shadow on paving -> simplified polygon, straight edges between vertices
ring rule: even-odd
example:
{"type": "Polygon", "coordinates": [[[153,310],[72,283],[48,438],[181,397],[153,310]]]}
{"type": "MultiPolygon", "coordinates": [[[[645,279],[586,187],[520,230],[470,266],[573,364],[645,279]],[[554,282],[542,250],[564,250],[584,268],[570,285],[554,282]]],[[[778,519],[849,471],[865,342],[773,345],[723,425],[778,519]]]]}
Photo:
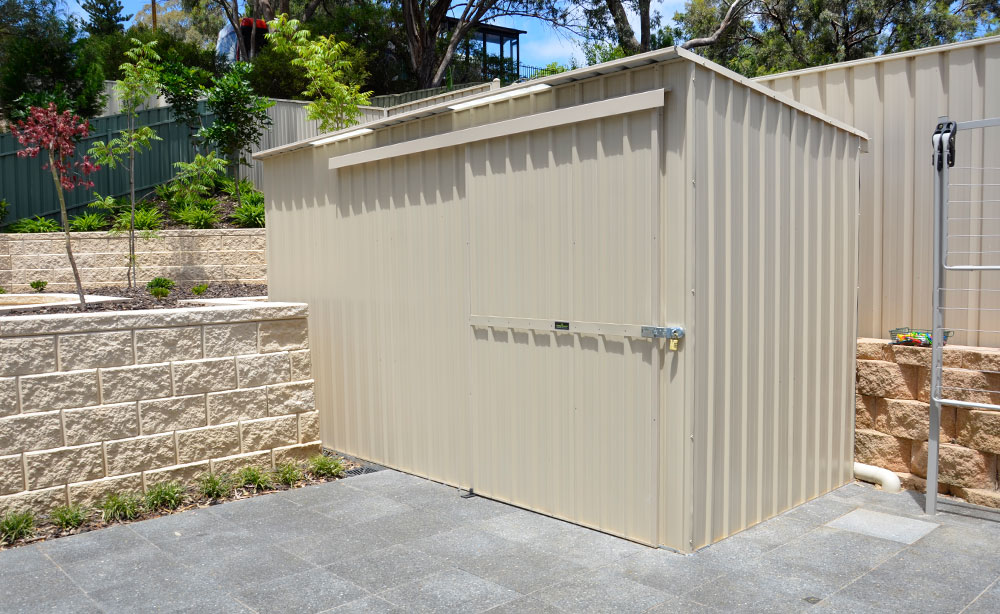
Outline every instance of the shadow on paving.
{"type": "Polygon", "coordinates": [[[1000,612],[1000,513],[958,503],[942,502],[934,519],[922,515],[923,495],[910,492],[894,495],[853,483],[689,556],[654,549],[482,498],[462,499],[457,489],[386,469],[330,483],[239,501],[0,552],[0,612],[448,612],[881,612],[1000,612]]]}

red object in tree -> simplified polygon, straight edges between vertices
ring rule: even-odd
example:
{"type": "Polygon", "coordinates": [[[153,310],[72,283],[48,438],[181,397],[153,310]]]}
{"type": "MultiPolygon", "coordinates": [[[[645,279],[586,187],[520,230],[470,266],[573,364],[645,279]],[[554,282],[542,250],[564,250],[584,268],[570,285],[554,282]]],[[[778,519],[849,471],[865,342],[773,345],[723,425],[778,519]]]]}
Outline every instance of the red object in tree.
{"type": "MultiPolygon", "coordinates": [[[[88,188],[93,187],[93,182],[86,178],[101,167],[90,162],[89,156],[84,155],[81,161],[71,159],[75,156],[77,141],[89,135],[89,123],[67,110],[60,114],[53,102],[47,108],[35,107],[30,108],[28,119],[20,121],[12,129],[12,134],[24,148],[16,153],[20,157],[37,157],[41,149],[50,151],[50,161],[56,169],[61,186],[67,191],[79,186],[88,188]]],[[[42,169],[49,170],[49,164],[44,164],[42,169]]]]}

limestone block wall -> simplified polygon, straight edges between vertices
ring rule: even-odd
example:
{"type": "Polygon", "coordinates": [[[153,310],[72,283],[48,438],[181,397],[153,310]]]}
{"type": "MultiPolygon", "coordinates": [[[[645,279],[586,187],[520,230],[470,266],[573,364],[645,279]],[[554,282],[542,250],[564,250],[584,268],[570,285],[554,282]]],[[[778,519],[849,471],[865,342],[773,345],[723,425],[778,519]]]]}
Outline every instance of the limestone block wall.
{"type": "MultiPolygon", "coordinates": [[[[209,229],[205,230],[160,230],[156,237],[137,240],[138,277],[141,283],[160,275],[190,285],[223,281],[247,283],[266,283],[265,229],[209,229]]],[[[36,280],[49,281],[48,291],[70,291],[74,289],[72,274],[65,252],[63,233],[39,233],[35,234],[0,234],[0,286],[11,292],[30,292],[30,282],[36,280]]],[[[72,233],[73,248],[84,286],[119,286],[125,284],[128,261],[128,238],[126,234],[113,234],[109,232],[72,233]]]]}
{"type": "Polygon", "coordinates": [[[74,502],[92,504],[112,491],[141,491],[151,484],[167,480],[190,481],[205,472],[226,473],[252,463],[268,467],[316,453],[320,448],[318,419],[313,390],[305,304],[235,302],[168,310],[0,317],[0,510],[31,509],[43,513],[54,506],[74,502]]]}
{"type": "MultiPolygon", "coordinates": [[[[931,349],[890,345],[887,341],[876,339],[859,339],[857,345],[857,380],[855,453],[857,461],[886,468],[897,472],[906,488],[923,491],[926,487],[927,445],[929,430],[929,404],[931,349]]],[[[977,504],[1000,508],[1000,413],[944,406],[942,410],[940,439],[939,488],[941,493],[950,494],[977,504]]],[[[1000,404],[1000,375],[1000,349],[949,346],[944,349],[943,385],[948,386],[947,394],[958,400],[1000,404]]]]}

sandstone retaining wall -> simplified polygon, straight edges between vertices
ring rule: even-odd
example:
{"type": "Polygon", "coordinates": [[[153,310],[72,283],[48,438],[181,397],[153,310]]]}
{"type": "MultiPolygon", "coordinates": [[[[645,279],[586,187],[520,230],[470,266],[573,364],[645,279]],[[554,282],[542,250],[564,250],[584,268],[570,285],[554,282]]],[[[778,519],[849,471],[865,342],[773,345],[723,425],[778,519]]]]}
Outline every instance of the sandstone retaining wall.
{"type": "MultiPolygon", "coordinates": [[[[859,338],[857,346],[857,380],[855,454],[857,461],[897,471],[905,488],[924,491],[926,487],[927,447],[929,428],[929,401],[931,349],[890,345],[884,340],[859,338]]],[[[939,490],[980,505],[1000,507],[1000,412],[967,409],[945,406],[942,410],[940,439],[939,490]]],[[[1000,404],[1000,383],[1000,349],[949,346],[944,349],[943,386],[949,386],[945,393],[958,400],[1000,404]]]]}
{"type": "Polygon", "coordinates": [[[234,303],[166,310],[0,317],[0,513],[12,509],[33,509],[39,512],[70,502],[93,504],[111,491],[141,491],[153,483],[166,480],[190,481],[206,471],[229,472],[251,463],[269,466],[311,455],[320,450],[318,416],[315,408],[305,305],[290,303],[234,303]]]}
{"type": "MultiPolygon", "coordinates": [[[[141,283],[160,275],[189,285],[216,282],[266,283],[265,229],[208,229],[204,230],[160,230],[155,238],[137,239],[138,278],[141,283]]],[[[0,286],[11,292],[30,292],[30,282],[36,280],[49,281],[49,291],[71,291],[75,289],[62,233],[40,233],[36,234],[0,234],[0,286]]],[[[85,286],[120,286],[125,284],[128,261],[128,234],[114,234],[107,232],[72,232],[74,254],[85,286]]]]}

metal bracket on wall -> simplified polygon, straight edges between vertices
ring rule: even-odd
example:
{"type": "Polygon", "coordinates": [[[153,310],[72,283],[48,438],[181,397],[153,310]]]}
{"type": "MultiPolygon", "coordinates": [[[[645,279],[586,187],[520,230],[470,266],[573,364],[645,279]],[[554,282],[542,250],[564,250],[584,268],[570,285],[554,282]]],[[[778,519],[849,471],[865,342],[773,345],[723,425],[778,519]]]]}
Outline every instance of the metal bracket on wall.
{"type": "Polygon", "coordinates": [[[675,351],[677,342],[685,336],[684,327],[659,327],[614,323],[508,317],[477,315],[469,315],[469,324],[474,327],[501,329],[530,330],[548,332],[633,338],[666,339],[670,340],[670,349],[675,351]]]}

